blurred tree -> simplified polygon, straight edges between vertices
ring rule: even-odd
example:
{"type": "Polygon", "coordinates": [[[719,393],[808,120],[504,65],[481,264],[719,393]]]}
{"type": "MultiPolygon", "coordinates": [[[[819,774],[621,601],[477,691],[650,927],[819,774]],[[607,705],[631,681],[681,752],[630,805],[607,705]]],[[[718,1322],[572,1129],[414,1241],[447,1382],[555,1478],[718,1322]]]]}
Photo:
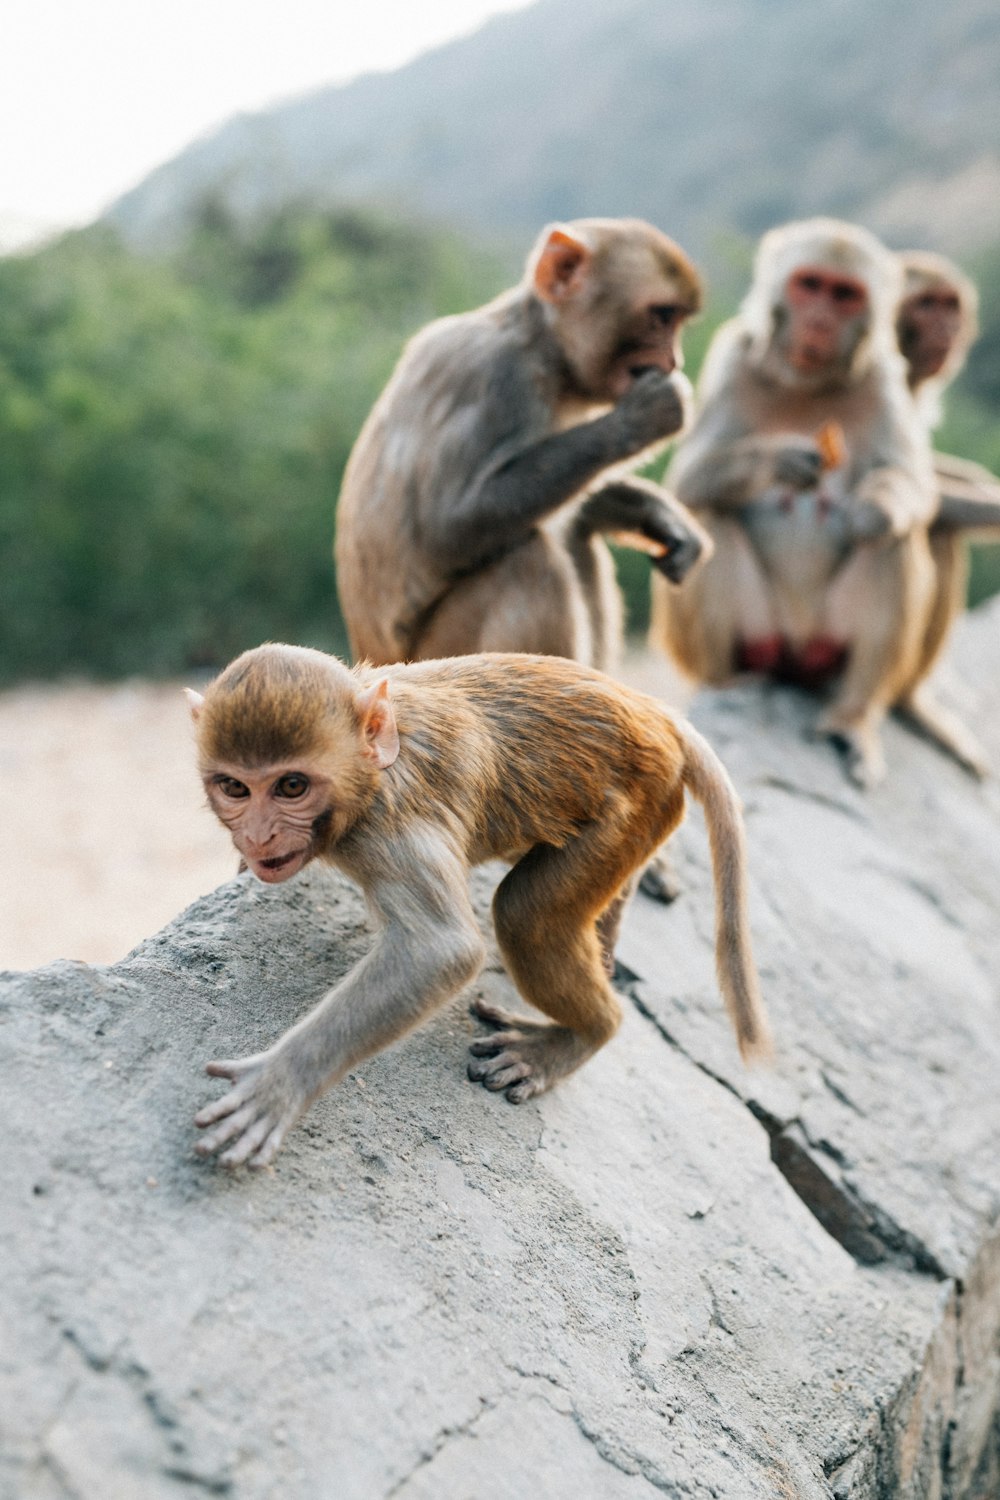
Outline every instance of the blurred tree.
{"type": "Polygon", "coordinates": [[[220,209],[206,203],[190,241],[170,264],[128,254],[107,228],[73,234],[34,255],[0,261],[0,549],[5,575],[0,597],[0,681],[73,672],[161,674],[217,664],[264,638],[293,639],[343,651],[345,640],[335,600],[331,548],[335,496],[353,439],[409,333],[436,314],[472,307],[506,280],[495,258],[448,237],[355,212],[283,214],[251,231],[237,232],[220,209]]]}

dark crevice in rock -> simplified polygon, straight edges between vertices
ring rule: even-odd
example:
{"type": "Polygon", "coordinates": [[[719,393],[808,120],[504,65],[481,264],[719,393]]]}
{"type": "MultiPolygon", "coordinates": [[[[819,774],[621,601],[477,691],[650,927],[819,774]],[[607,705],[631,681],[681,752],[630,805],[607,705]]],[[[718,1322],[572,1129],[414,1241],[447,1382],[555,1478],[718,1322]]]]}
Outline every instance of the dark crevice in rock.
{"type": "MultiPolygon", "coordinates": [[[[172,1404],[154,1384],[148,1369],[136,1360],[123,1361],[116,1355],[105,1356],[94,1351],[76,1329],[66,1326],[62,1331],[66,1341],[88,1368],[103,1379],[120,1380],[133,1391],[148,1414],[155,1427],[159,1429],[169,1454],[161,1462],[160,1471],[163,1475],[199,1489],[209,1495],[224,1496],[233,1493],[233,1478],[222,1466],[215,1472],[209,1472],[192,1461],[189,1451],[190,1445],[183,1431],[182,1421],[172,1404]]],[[[53,1469],[58,1469],[62,1480],[61,1469],[49,1453],[46,1458],[53,1469]]]]}
{"type": "MultiPolygon", "coordinates": [[[[836,1100],[854,1113],[863,1118],[866,1113],[831,1077],[827,1069],[820,1068],[819,1075],[823,1084],[836,1100]]],[[[832,1148],[828,1147],[831,1151],[833,1155],[832,1148]]]]}
{"type": "Polygon", "coordinates": [[[653,1009],[646,1004],[641,995],[642,978],[616,960],[614,983],[617,990],[629,999],[641,1015],[650,1022],[665,1041],[683,1055],[701,1072],[730,1093],[742,1103],[746,1103],[739,1091],[723,1076],[717,1073],[687,1051],[679,1041],[664,1025],[653,1009]]]}
{"type": "Polygon", "coordinates": [[[749,1108],[770,1132],[772,1161],[817,1220],[861,1265],[873,1265],[891,1261],[903,1268],[947,1280],[948,1273],[924,1243],[900,1226],[880,1208],[865,1201],[845,1179],[840,1152],[833,1152],[810,1140],[798,1119],[784,1124],[771,1121],[751,1101],[749,1108]]]}
{"type": "Polygon", "coordinates": [[[669,1045],[679,1051],[703,1073],[740,1100],[768,1132],[771,1144],[771,1160],[797,1195],[822,1226],[859,1264],[872,1265],[890,1262],[905,1269],[947,1280],[950,1275],[923,1242],[895,1222],[884,1210],[862,1198],[846,1178],[847,1159],[833,1143],[810,1141],[800,1120],[783,1120],[769,1113],[755,1100],[745,1098],[731,1083],[688,1052],[643,999],[641,979],[619,962],[616,966],[615,984],[669,1045]]]}

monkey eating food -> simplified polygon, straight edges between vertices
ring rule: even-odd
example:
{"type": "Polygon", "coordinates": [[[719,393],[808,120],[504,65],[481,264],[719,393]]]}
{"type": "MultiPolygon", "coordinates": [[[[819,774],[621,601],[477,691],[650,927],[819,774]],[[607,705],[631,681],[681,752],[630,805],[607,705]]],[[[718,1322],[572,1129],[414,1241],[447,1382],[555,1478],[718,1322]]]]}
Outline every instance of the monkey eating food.
{"type": "MultiPolygon", "coordinates": [[[[928,536],[939,502],[928,434],[907,386],[894,323],[903,283],[899,262],[872,236],[858,226],[817,218],[770,231],[760,245],[752,288],[738,316],[716,334],[702,370],[697,421],[670,470],[680,500],[703,513],[716,545],[713,558],[683,589],[667,594],[654,578],[653,636],[691,676],[722,684],[740,669],[828,684],[832,696],[815,728],[845,753],[849,775],[862,786],[873,786],[886,774],[879,730],[889,708],[910,702],[925,673],[924,648],[935,584],[928,536]],[[839,429],[835,452],[825,452],[816,437],[833,423],[839,429]]],[[[965,748],[941,716],[924,715],[924,726],[965,765],[965,748]]]]}
{"type": "Polygon", "coordinates": [[[716,952],[719,980],[744,1058],[767,1052],[768,1034],[750,947],[746,909],[746,858],[739,802],[721,763],[699,733],[655,701],[567,660],[519,655],[487,655],[350,671],[335,658],[304,648],[268,644],[238,657],[200,696],[190,692],[200,768],[209,802],[251,872],[266,885],[288,880],[314,858],[333,864],[361,886],[379,931],[371,952],[310,1013],[261,1055],[207,1064],[208,1074],[230,1080],[232,1088],[195,1117],[205,1132],[196,1149],[229,1165],[267,1166],[306,1107],[351,1069],[413,1028],[477,974],[485,953],[466,884],[470,867],[497,856],[513,863],[493,898],[493,921],[504,962],[521,995],[549,1019],[529,1019],[478,1002],[473,1011],[490,1032],[472,1044],[468,1076],[516,1103],[534,1097],[576,1069],[613,1036],[621,1013],[608,977],[622,909],[639,867],[683,818],[685,788],[704,805],[717,897],[716,952]]]}
{"type": "Polygon", "coordinates": [[[681,328],[701,304],[701,279],[680,248],[649,224],[633,219],[589,219],[548,227],[531,253],[523,282],[482,308],[434,321],[411,340],[360,434],[348,462],[338,506],[336,552],[338,588],[354,655],[379,664],[488,651],[522,651],[565,656],[605,670],[614,668],[620,647],[623,609],[605,534],[649,550],[660,573],[677,584],[711,546],[700,524],[659,485],[616,472],[680,431],[687,415],[691,388],[681,372],[681,328]]]}

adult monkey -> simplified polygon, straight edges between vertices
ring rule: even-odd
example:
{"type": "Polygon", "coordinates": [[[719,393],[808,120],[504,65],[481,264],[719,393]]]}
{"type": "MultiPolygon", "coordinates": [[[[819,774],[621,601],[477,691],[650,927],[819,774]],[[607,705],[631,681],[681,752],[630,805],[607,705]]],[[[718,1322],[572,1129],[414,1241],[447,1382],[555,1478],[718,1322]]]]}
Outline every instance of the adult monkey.
{"type": "Polygon", "coordinates": [[[701,736],[655,701],[575,663],[554,658],[488,655],[353,671],[317,651],[271,644],[243,654],[201,696],[190,693],[207,798],[254,875],[267,885],[285,881],[315,857],[337,865],[361,885],[380,930],[372,950],[344,980],[264,1054],[208,1064],[208,1072],[234,1085],[195,1117],[206,1133],[196,1149],[229,1165],[266,1166],[305,1107],[357,1063],[406,1033],[476,975],[485,954],[466,886],[470,866],[497,856],[514,861],[492,903],[498,941],[515,985],[549,1020],[510,1015],[481,1003],[473,1011],[494,1034],[473,1042],[469,1076],[517,1103],[541,1093],[580,1066],[614,1035],[622,1012],[608,979],[622,906],[636,868],[683,817],[686,789],[702,802],[708,826],[717,894],[716,953],[719,979],[744,1057],[768,1051],[768,1033],[749,941],[744,837],[738,799],[719,760],[701,736]]]}
{"type": "MultiPolygon", "coordinates": [[[[720,330],[711,346],[700,384],[700,412],[670,471],[679,498],[706,516],[716,554],[686,587],[668,598],[654,578],[653,635],[694,678],[723,683],[742,667],[809,683],[834,681],[833,698],[816,726],[846,752],[848,773],[861,785],[873,785],[885,774],[879,728],[886,710],[913,689],[931,604],[934,574],[926,532],[937,503],[929,440],[907,387],[893,327],[903,279],[898,261],[868,232],[840,221],[814,218],[767,233],[759,249],[752,288],[738,316],[720,330]],[[823,428],[838,435],[832,460],[816,441],[823,428]]],[[[953,753],[957,748],[943,728],[937,736],[953,753]]]]}
{"type": "MultiPolygon", "coordinates": [[[[941,255],[924,251],[906,251],[898,255],[904,271],[904,289],[896,320],[897,339],[907,365],[908,383],[929,430],[933,430],[941,421],[943,392],[962,371],[969,349],[978,335],[978,295],[974,284],[953,262],[941,255]]],[[[946,532],[1000,529],[1000,481],[983,466],[954,456],[934,452],[934,466],[942,496],[931,536],[946,532]]]]}
{"type": "Polygon", "coordinates": [[[679,329],[702,302],[699,276],[680,248],[641,220],[589,219],[546,229],[532,253],[522,283],[481,309],[436,321],[412,339],[356,442],[347,467],[339,502],[336,553],[339,592],[354,656],[377,664],[495,650],[561,655],[602,668],[613,667],[621,636],[621,600],[602,532],[629,532],[657,556],[657,566],[674,582],[683,577],[708,543],[700,526],[658,485],[622,478],[588,498],[580,498],[596,479],[681,430],[688,408],[689,385],[680,372],[679,329]]]}
{"type": "MultiPolygon", "coordinates": [[[[917,667],[915,684],[905,700],[906,713],[922,728],[930,710],[932,735],[945,723],[965,765],[979,775],[987,773],[985,754],[968,729],[930,696],[924,681],[941,655],[954,622],[965,605],[968,581],[967,536],[980,532],[987,536],[1000,532],[1000,482],[986,468],[959,458],[934,452],[934,467],[940,493],[939,509],[930,530],[930,546],[935,569],[935,585],[930,615],[917,667]]],[[[897,342],[907,364],[909,386],[929,431],[941,420],[943,392],[960,372],[978,332],[978,297],[974,284],[951,260],[931,252],[909,251],[898,255],[904,272],[904,288],[896,319],[897,342]]]]}

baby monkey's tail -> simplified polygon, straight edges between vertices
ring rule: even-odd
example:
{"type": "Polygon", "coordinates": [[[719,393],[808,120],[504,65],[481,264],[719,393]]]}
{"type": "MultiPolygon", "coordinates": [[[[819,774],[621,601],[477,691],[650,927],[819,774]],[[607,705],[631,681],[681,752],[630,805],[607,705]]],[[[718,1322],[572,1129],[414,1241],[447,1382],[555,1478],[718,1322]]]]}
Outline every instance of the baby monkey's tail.
{"type": "Polygon", "coordinates": [[[703,808],[709,836],[716,894],[716,963],[720,985],[737,1038],[741,1055],[746,1061],[771,1055],[771,1041],[751,946],[747,905],[747,865],[745,835],[740,802],[724,766],[706,740],[688,722],[679,722],[677,728],[685,754],[683,782],[703,808]]]}

